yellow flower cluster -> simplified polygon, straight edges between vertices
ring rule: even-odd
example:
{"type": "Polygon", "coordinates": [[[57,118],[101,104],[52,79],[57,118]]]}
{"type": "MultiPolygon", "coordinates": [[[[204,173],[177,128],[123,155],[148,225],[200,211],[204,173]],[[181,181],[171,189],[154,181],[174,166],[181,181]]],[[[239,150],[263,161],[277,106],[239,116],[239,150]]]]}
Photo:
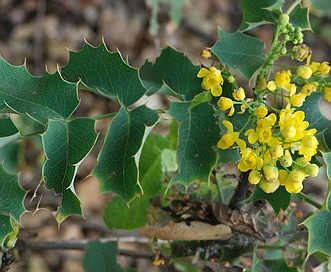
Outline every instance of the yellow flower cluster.
{"type": "Polygon", "coordinates": [[[203,78],[202,85],[202,87],[206,90],[210,90],[212,95],[216,97],[220,96],[222,93],[222,85],[224,81],[220,70],[214,67],[210,67],[209,69],[205,68],[201,68],[199,72],[198,73],[197,77],[202,78],[203,78]]]}

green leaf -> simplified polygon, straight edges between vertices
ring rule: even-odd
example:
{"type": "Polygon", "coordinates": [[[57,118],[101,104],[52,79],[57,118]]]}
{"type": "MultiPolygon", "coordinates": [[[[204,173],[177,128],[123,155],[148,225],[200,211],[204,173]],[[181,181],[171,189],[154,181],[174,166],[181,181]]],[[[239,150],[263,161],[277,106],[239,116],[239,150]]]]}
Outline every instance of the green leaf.
{"type": "Polygon", "coordinates": [[[116,196],[109,202],[105,209],[103,216],[104,220],[106,224],[109,229],[123,229],[128,230],[140,228],[145,226],[148,222],[148,209],[150,205],[149,198],[145,197],[140,198],[134,200],[132,204],[128,207],[126,203],[120,197],[116,196]]]}
{"type": "Polygon", "coordinates": [[[18,179],[18,175],[9,174],[4,168],[2,164],[0,164],[0,214],[2,214],[10,216],[18,222],[20,222],[22,214],[26,212],[23,202],[26,195],[26,191],[21,187],[18,179]]]}
{"type": "Polygon", "coordinates": [[[2,162],[4,169],[10,173],[17,173],[19,170],[20,152],[20,148],[21,146],[19,142],[13,142],[9,144],[8,144],[0,149],[0,162],[2,162]]]}
{"type": "Polygon", "coordinates": [[[308,7],[304,8],[301,7],[301,5],[298,5],[295,10],[291,13],[290,18],[290,23],[292,23],[294,27],[301,27],[303,31],[304,30],[312,30],[311,27],[309,19],[309,11],[308,7]]]}
{"type": "Polygon", "coordinates": [[[11,119],[15,126],[19,131],[20,134],[24,137],[41,134],[45,131],[46,128],[45,125],[41,124],[38,122],[26,116],[22,115],[17,115],[11,114],[11,119]]]}
{"type": "Polygon", "coordinates": [[[85,252],[85,256],[82,262],[82,265],[86,272],[106,272],[110,271],[115,272],[123,272],[125,271],[122,267],[118,265],[117,261],[118,247],[118,242],[107,242],[103,243],[97,240],[91,241],[87,244],[85,252]]]}
{"type": "Polygon", "coordinates": [[[274,193],[265,193],[259,186],[255,186],[254,192],[252,197],[252,201],[263,200],[268,200],[268,201],[271,205],[276,213],[277,214],[279,213],[281,209],[286,211],[286,209],[290,203],[291,198],[291,194],[289,194],[286,190],[284,186],[280,186],[274,193]]]}
{"type": "Polygon", "coordinates": [[[10,216],[6,215],[0,214],[0,248],[3,248],[3,245],[7,236],[13,231],[13,226],[12,228],[10,216]]]}
{"type": "Polygon", "coordinates": [[[310,255],[317,251],[319,251],[329,256],[331,255],[331,235],[330,237],[331,229],[331,214],[330,210],[331,206],[331,199],[328,194],[327,203],[327,209],[322,209],[318,212],[315,213],[302,223],[307,227],[309,232],[308,239],[308,254],[310,255]]]}
{"type": "Polygon", "coordinates": [[[243,15],[243,21],[239,29],[241,31],[246,31],[250,29],[254,28],[260,25],[272,23],[276,23],[281,12],[280,11],[285,1],[283,0],[240,0],[240,3],[243,15]]]}
{"type": "Polygon", "coordinates": [[[143,83],[149,90],[147,95],[151,95],[161,90],[168,94],[181,98],[183,100],[192,100],[194,96],[201,92],[202,89],[201,84],[202,80],[196,77],[201,67],[192,65],[192,63],[184,54],[177,51],[169,46],[163,50],[160,56],[156,60],[155,64],[147,62],[141,67],[140,73],[143,83]]]}
{"type": "Polygon", "coordinates": [[[240,32],[230,33],[225,32],[219,28],[219,33],[220,41],[217,41],[212,48],[213,53],[219,58],[224,65],[229,65],[232,69],[239,70],[247,79],[251,79],[255,72],[263,65],[265,61],[265,57],[261,52],[265,47],[265,43],[256,38],[247,35],[240,32]]]}
{"type": "Polygon", "coordinates": [[[50,74],[46,73],[43,77],[36,77],[31,75],[28,71],[25,65],[19,66],[14,66],[7,63],[4,59],[0,57],[0,112],[15,112],[22,115],[27,115],[32,118],[43,124],[46,124],[48,119],[58,118],[59,119],[67,119],[73,112],[79,104],[77,93],[77,88],[76,84],[72,84],[64,81],[59,74],[60,73],[50,74]]]}
{"type": "Polygon", "coordinates": [[[309,128],[314,128],[318,131],[316,135],[320,143],[319,147],[322,151],[327,152],[331,147],[330,137],[331,137],[330,133],[331,129],[331,121],[323,115],[319,107],[323,94],[318,93],[314,93],[305,99],[306,101],[303,106],[298,109],[305,112],[305,120],[309,122],[309,128]]]}
{"type": "Polygon", "coordinates": [[[48,189],[54,189],[56,194],[62,194],[62,204],[56,216],[56,219],[59,224],[69,216],[72,214],[82,215],[81,204],[75,192],[73,182],[80,164],[92,149],[98,136],[95,130],[95,121],[88,118],[79,118],[68,122],[60,120],[49,120],[48,126],[46,132],[42,135],[42,139],[44,150],[45,150],[46,160],[43,166],[43,179],[48,189]]]}
{"type": "Polygon", "coordinates": [[[113,100],[115,96],[121,105],[128,107],[140,99],[146,92],[146,90],[139,79],[138,70],[128,65],[122,58],[119,52],[109,52],[104,43],[101,43],[98,47],[94,47],[85,42],[84,46],[81,51],[77,52],[70,51],[70,59],[68,65],[61,69],[61,73],[65,78],[71,82],[77,82],[80,80],[86,85],[88,90],[92,90],[113,100]]]}
{"type": "Polygon", "coordinates": [[[192,183],[196,181],[201,180],[208,182],[210,173],[216,162],[217,158],[215,147],[219,139],[219,126],[215,123],[214,110],[210,104],[206,102],[191,108],[191,102],[172,102],[171,107],[168,113],[180,122],[179,131],[178,156],[178,173],[171,179],[170,186],[176,183],[180,183],[187,188],[192,183]]]}
{"type": "Polygon", "coordinates": [[[0,129],[1,127],[0,134],[0,148],[12,142],[21,138],[21,136],[17,129],[13,123],[10,118],[0,118],[0,129]]]}
{"type": "Polygon", "coordinates": [[[141,106],[131,111],[122,107],[112,121],[101,152],[100,152],[97,164],[92,174],[97,177],[101,184],[101,193],[112,192],[117,194],[127,202],[131,201],[136,195],[141,193],[141,189],[139,183],[138,165],[142,148],[148,134],[159,118],[157,112],[150,109],[145,106],[141,106]]]}

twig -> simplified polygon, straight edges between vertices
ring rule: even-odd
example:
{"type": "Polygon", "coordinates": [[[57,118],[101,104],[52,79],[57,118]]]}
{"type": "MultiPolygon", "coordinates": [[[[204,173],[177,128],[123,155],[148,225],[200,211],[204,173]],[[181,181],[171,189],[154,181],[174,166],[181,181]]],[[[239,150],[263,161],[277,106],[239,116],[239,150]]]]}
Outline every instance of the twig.
{"type": "MultiPolygon", "coordinates": [[[[84,239],[82,240],[73,240],[51,241],[42,242],[36,241],[27,241],[18,240],[16,244],[16,248],[24,250],[28,249],[37,251],[48,250],[85,250],[86,245],[92,240],[84,239]]],[[[124,237],[118,238],[113,237],[111,238],[103,238],[98,240],[103,243],[110,242],[114,242],[116,241],[126,243],[130,243],[149,244],[149,238],[128,237],[124,237]]],[[[153,255],[148,253],[128,250],[119,249],[118,254],[125,256],[128,256],[138,258],[149,258],[153,255]]]]}

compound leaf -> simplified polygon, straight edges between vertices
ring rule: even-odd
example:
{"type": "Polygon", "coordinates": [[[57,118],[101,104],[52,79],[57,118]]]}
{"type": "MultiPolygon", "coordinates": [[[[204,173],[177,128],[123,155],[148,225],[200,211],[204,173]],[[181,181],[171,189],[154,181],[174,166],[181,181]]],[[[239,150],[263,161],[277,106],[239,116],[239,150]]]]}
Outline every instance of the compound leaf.
{"type": "Polygon", "coordinates": [[[140,73],[143,83],[149,90],[147,94],[148,95],[158,92],[164,91],[169,94],[180,98],[185,101],[193,99],[195,95],[201,92],[201,79],[197,78],[197,75],[200,68],[198,66],[194,66],[192,63],[184,54],[177,51],[169,46],[163,50],[160,56],[156,60],[155,64],[147,62],[141,67],[140,73]]]}
{"type": "Polygon", "coordinates": [[[127,202],[131,201],[137,194],[141,194],[141,189],[139,183],[139,178],[138,165],[142,148],[148,134],[159,118],[158,113],[144,106],[141,106],[131,111],[122,107],[112,121],[102,149],[99,155],[97,164],[92,174],[97,177],[101,184],[101,193],[112,192],[117,194],[127,202]]]}
{"type": "Polygon", "coordinates": [[[68,81],[77,82],[80,80],[86,85],[88,90],[91,90],[103,95],[111,99],[120,101],[118,102],[127,107],[131,105],[137,101],[145,94],[146,90],[139,79],[138,70],[128,65],[122,58],[119,52],[109,52],[104,43],[102,43],[95,48],[86,42],[80,52],[74,52],[70,51],[70,59],[68,64],[60,70],[62,74],[68,81]]]}
{"type": "Polygon", "coordinates": [[[77,88],[76,84],[65,82],[58,73],[52,74],[47,73],[42,77],[36,77],[31,75],[28,71],[25,65],[17,66],[13,66],[0,57],[0,112],[15,112],[22,115],[27,115],[32,118],[43,124],[46,124],[48,119],[67,119],[73,112],[79,104],[77,93],[77,88]]]}
{"type": "Polygon", "coordinates": [[[265,43],[258,39],[247,35],[240,32],[230,33],[225,32],[219,28],[219,33],[220,41],[216,42],[212,49],[214,53],[221,61],[225,65],[227,65],[234,69],[239,70],[247,79],[251,79],[255,72],[263,65],[265,61],[265,57],[261,52],[265,47],[265,43]]]}
{"type": "Polygon", "coordinates": [[[243,14],[243,21],[239,29],[241,31],[246,31],[250,29],[254,28],[260,25],[272,23],[276,23],[280,14],[280,9],[284,4],[285,0],[240,0],[240,3],[243,14]]]}
{"type": "Polygon", "coordinates": [[[86,157],[93,147],[97,138],[97,134],[94,127],[95,125],[95,121],[88,118],[79,118],[69,122],[58,120],[49,120],[48,126],[46,132],[42,135],[42,139],[44,150],[45,150],[46,160],[43,166],[43,179],[48,189],[54,189],[56,194],[62,194],[62,204],[56,216],[56,219],[59,224],[66,218],[72,214],[82,215],[81,204],[75,192],[73,183],[76,173],[81,162],[86,157]]]}
{"type": "Polygon", "coordinates": [[[172,102],[171,107],[168,113],[180,122],[179,131],[178,156],[178,172],[171,180],[170,185],[177,183],[180,183],[187,187],[192,183],[196,181],[201,180],[208,182],[210,173],[216,162],[217,155],[214,149],[219,139],[220,135],[219,127],[216,124],[215,119],[213,116],[214,110],[210,104],[206,102],[200,104],[194,107],[191,107],[191,102],[172,102]]]}

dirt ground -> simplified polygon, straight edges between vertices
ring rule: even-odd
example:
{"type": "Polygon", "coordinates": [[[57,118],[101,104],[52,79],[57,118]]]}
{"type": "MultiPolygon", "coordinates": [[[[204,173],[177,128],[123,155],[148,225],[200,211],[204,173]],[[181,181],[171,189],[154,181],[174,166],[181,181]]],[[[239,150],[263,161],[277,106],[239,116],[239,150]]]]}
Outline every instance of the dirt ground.
{"type": "MultiPolygon", "coordinates": [[[[235,32],[242,21],[239,0],[188,0],[183,10],[183,17],[177,29],[169,18],[169,5],[162,4],[158,18],[160,29],[155,35],[149,31],[151,10],[148,0],[13,0],[0,0],[0,55],[13,65],[20,65],[26,63],[30,72],[35,75],[42,75],[46,70],[52,73],[67,63],[69,55],[68,50],[78,51],[82,46],[85,38],[90,44],[97,46],[103,39],[110,51],[119,50],[132,66],[139,68],[147,60],[154,61],[166,45],[170,45],[185,53],[195,64],[199,64],[199,56],[202,49],[213,45],[217,39],[217,26],[228,32],[235,32]]],[[[40,188],[39,194],[45,193],[40,208],[34,214],[39,198],[30,202],[33,192],[29,193],[26,204],[30,212],[25,214],[23,218],[24,229],[20,234],[20,240],[42,242],[50,240],[95,239],[103,237],[113,237],[124,236],[137,237],[137,232],[114,232],[107,229],[102,218],[103,209],[112,195],[99,195],[99,184],[95,178],[84,179],[89,173],[96,161],[94,153],[85,160],[80,170],[76,184],[77,192],[82,202],[85,218],[72,217],[65,221],[59,230],[51,213],[41,208],[46,207],[53,211],[58,203],[40,188]]],[[[40,272],[57,271],[83,271],[81,264],[84,252],[75,250],[61,251],[57,250],[43,251],[24,250],[19,252],[11,271],[36,271],[40,272]]],[[[316,26],[315,36],[308,32],[306,42],[313,50],[316,61],[330,60],[331,41],[323,31],[331,24],[330,19],[317,15],[313,21],[316,26]]],[[[33,149],[36,143],[28,142],[25,147],[28,152],[21,176],[22,186],[27,190],[38,185],[40,177],[41,154],[33,149]]],[[[118,110],[118,106],[86,92],[80,92],[83,102],[78,111],[86,115],[107,113],[118,110]]],[[[124,266],[139,267],[144,271],[158,271],[149,265],[149,261],[144,260],[120,257],[119,260],[124,266]]],[[[271,43],[270,26],[265,26],[249,33],[266,41],[267,45],[271,43]]],[[[102,133],[106,132],[107,123],[99,123],[98,130],[102,133]]],[[[121,248],[130,249],[133,243],[121,244],[121,248]]],[[[148,253],[150,247],[146,245],[138,249],[148,253]]],[[[325,107],[325,113],[330,114],[330,105],[325,107]]],[[[96,149],[100,148],[101,140],[99,139],[96,149]]]]}

